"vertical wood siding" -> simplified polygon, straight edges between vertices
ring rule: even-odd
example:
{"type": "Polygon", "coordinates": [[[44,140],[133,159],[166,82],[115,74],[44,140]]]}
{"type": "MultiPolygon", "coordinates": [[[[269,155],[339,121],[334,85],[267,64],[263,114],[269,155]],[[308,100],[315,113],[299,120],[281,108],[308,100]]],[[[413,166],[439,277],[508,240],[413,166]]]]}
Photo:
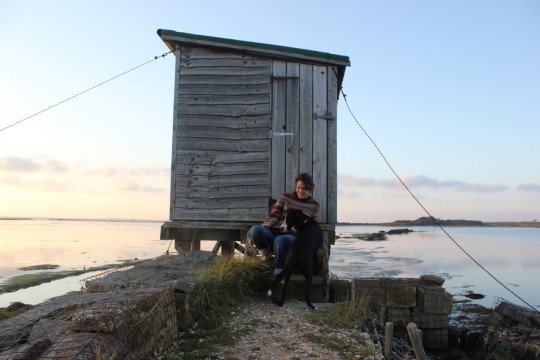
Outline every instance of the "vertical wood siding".
{"type": "Polygon", "coordinates": [[[300,147],[299,162],[299,167],[298,172],[302,173],[306,172],[313,175],[313,93],[313,66],[301,64],[300,67],[300,118],[301,120],[299,134],[300,147]]]}
{"type": "Polygon", "coordinates": [[[294,180],[299,173],[300,142],[299,139],[301,130],[300,121],[305,121],[305,119],[299,119],[300,97],[299,64],[297,63],[289,62],[287,65],[287,100],[286,123],[286,133],[292,133],[295,135],[285,137],[286,141],[285,181],[286,187],[290,191],[294,190],[294,180]]]}
{"type": "Polygon", "coordinates": [[[173,146],[173,176],[171,220],[195,220],[262,221],[268,210],[268,198],[270,194],[270,144],[269,133],[271,126],[270,112],[271,88],[270,82],[271,64],[269,60],[254,57],[241,53],[214,50],[205,48],[182,46],[177,55],[177,72],[175,102],[175,124],[173,146]]]}
{"type": "Polygon", "coordinates": [[[272,142],[271,176],[272,180],[271,194],[274,199],[284,192],[294,191],[294,180],[299,173],[306,172],[312,175],[316,185],[313,196],[321,205],[318,220],[323,223],[335,223],[337,219],[337,146],[336,118],[337,106],[337,75],[333,66],[301,64],[295,62],[273,61],[272,68],[272,131],[295,134],[284,136],[273,135],[272,142]]]}
{"type": "Polygon", "coordinates": [[[327,180],[328,170],[327,155],[328,147],[327,120],[317,117],[327,114],[328,109],[327,106],[327,66],[314,66],[313,71],[313,164],[313,173],[314,181],[316,185],[313,194],[314,198],[320,203],[320,209],[318,217],[320,222],[327,222],[327,205],[328,207],[327,195],[328,185],[327,180]]]}
{"type": "Polygon", "coordinates": [[[336,66],[329,66],[327,73],[327,81],[328,95],[327,99],[328,103],[328,115],[334,118],[332,120],[328,120],[327,123],[328,135],[327,133],[328,143],[327,166],[328,170],[327,177],[327,196],[328,200],[327,207],[327,222],[333,224],[337,223],[337,114],[338,92],[339,91],[337,83],[338,81],[337,70],[336,66]]]}
{"type": "MultiPolygon", "coordinates": [[[[287,81],[277,80],[282,77],[286,77],[287,71],[287,63],[282,61],[273,61],[272,66],[272,132],[287,132],[286,126],[287,102],[287,81]]],[[[277,199],[280,194],[286,191],[290,184],[286,184],[285,170],[286,154],[286,136],[272,136],[271,141],[272,150],[271,165],[271,195],[273,199],[277,199]]]]}

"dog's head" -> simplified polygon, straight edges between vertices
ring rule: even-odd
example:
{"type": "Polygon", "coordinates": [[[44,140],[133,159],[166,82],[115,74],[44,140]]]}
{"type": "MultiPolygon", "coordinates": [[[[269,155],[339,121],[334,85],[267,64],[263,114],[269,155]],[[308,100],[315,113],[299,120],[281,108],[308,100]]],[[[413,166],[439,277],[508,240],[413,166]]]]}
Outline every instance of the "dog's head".
{"type": "Polygon", "coordinates": [[[288,228],[290,229],[296,226],[298,226],[304,224],[310,220],[310,217],[302,212],[302,211],[297,209],[289,208],[288,210],[287,208],[285,222],[286,223],[288,228]]]}

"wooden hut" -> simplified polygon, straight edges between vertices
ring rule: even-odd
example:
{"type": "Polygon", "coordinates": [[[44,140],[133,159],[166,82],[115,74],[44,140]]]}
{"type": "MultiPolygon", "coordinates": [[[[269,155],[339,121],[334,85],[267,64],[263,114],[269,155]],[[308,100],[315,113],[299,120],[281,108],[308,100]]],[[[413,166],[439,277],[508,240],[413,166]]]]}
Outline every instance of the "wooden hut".
{"type": "Polygon", "coordinates": [[[161,239],[174,239],[178,252],[199,249],[201,240],[218,240],[224,252],[234,251],[234,242],[244,242],[246,232],[252,225],[261,223],[269,212],[269,204],[283,192],[294,190],[294,179],[301,172],[311,173],[316,184],[313,196],[321,205],[317,219],[322,224],[329,244],[333,243],[337,218],[337,147],[336,130],[338,98],[346,67],[350,65],[348,57],[321,52],[266,44],[162,30],[157,33],[176,57],[171,178],[170,220],[162,225],[161,239]]]}

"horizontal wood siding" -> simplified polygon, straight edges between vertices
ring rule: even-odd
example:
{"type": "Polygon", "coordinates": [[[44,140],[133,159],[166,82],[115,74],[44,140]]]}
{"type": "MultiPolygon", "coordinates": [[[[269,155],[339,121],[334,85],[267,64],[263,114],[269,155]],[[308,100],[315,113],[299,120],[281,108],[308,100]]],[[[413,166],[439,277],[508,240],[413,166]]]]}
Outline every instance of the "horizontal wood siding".
{"type": "Polygon", "coordinates": [[[269,135],[271,120],[270,114],[271,87],[270,83],[271,65],[269,60],[257,58],[240,53],[182,46],[178,71],[176,102],[176,119],[174,159],[174,187],[171,191],[174,202],[172,220],[221,221],[245,221],[260,222],[267,215],[270,192],[270,142],[269,135]]]}
{"type": "Polygon", "coordinates": [[[173,107],[174,108],[173,129],[171,165],[171,173],[170,192],[169,215],[169,219],[172,220],[175,218],[175,211],[174,207],[175,201],[175,192],[176,178],[175,174],[176,164],[177,157],[176,159],[177,138],[176,134],[177,124],[177,110],[178,102],[176,99],[179,93],[179,78],[181,63],[181,47],[177,45],[176,48],[175,76],[174,95],[175,99],[173,107]]]}

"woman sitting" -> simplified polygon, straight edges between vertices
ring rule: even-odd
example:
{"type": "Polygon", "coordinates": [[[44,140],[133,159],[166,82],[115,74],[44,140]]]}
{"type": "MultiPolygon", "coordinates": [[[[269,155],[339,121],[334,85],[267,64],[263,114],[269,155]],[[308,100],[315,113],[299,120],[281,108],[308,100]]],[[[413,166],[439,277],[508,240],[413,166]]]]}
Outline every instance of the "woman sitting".
{"type": "Polygon", "coordinates": [[[319,208],[319,203],[311,197],[314,186],[312,178],[308,173],[301,173],[295,180],[295,191],[291,193],[284,193],[280,195],[276,202],[272,207],[270,213],[262,224],[254,226],[248,231],[247,244],[252,250],[257,249],[265,251],[274,251],[275,261],[274,275],[277,275],[283,271],[287,254],[291,245],[295,239],[295,235],[290,230],[282,227],[285,218],[286,210],[290,208],[298,209],[308,216],[315,218],[319,208]]]}

